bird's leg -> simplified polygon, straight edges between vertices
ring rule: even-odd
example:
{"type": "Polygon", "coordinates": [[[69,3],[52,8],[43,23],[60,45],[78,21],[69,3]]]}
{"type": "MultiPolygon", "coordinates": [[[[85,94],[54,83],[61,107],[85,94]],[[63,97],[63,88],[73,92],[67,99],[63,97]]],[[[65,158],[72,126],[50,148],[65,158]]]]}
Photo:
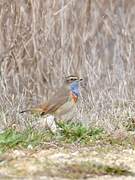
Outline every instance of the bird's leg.
{"type": "Polygon", "coordinates": [[[48,115],[44,118],[46,118],[47,127],[53,134],[56,133],[57,128],[56,125],[55,121],[55,117],[51,115],[48,115]]]}

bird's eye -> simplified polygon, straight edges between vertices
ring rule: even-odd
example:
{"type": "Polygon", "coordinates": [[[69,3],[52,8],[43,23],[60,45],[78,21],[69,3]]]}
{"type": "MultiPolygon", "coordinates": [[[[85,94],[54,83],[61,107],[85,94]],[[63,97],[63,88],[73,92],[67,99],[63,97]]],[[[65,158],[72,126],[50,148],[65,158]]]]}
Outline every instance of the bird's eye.
{"type": "Polygon", "coordinates": [[[74,81],[78,79],[72,78],[69,80],[74,81]]]}

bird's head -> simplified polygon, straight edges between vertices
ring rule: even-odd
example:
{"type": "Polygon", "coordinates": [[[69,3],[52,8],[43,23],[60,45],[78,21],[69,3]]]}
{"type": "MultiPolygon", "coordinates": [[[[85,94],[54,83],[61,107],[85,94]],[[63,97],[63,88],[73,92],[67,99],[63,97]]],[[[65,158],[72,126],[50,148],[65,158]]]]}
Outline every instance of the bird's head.
{"type": "Polygon", "coordinates": [[[69,75],[71,76],[68,76],[64,79],[66,79],[66,83],[68,84],[72,84],[74,82],[78,82],[82,80],[82,79],[77,76],[73,75],[69,75]]]}
{"type": "Polygon", "coordinates": [[[71,92],[77,96],[79,96],[79,83],[82,79],[77,76],[73,75],[69,75],[71,76],[67,76],[66,79],[66,84],[68,84],[71,92]]]}

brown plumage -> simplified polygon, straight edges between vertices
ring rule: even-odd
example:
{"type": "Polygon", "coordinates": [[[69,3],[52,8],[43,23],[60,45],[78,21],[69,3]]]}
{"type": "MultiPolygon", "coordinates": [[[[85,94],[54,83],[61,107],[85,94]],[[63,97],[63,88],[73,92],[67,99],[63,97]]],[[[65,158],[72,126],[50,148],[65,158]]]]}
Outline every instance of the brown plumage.
{"type": "Polygon", "coordinates": [[[57,115],[59,116],[60,115],[67,113],[69,111],[71,111],[75,103],[77,102],[78,96],[74,94],[73,93],[71,90],[70,85],[75,81],[79,82],[82,79],[80,79],[76,76],[68,76],[62,87],[59,88],[55,93],[47,102],[40,105],[36,107],[31,108],[27,110],[22,111],[19,113],[29,112],[27,111],[34,112],[38,112],[42,115],[48,114],[57,115]]]}

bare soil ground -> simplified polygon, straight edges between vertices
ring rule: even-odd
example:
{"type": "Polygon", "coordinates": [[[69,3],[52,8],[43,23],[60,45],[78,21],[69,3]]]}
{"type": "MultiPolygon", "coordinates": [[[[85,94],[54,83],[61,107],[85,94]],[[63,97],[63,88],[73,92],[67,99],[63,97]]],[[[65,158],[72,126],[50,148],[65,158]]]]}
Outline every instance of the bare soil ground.
{"type": "Polygon", "coordinates": [[[135,179],[134,175],[135,171],[135,150],[129,147],[125,148],[118,146],[113,147],[110,145],[101,148],[100,146],[94,147],[78,147],[77,145],[73,146],[58,147],[52,144],[46,145],[40,149],[34,149],[34,150],[29,147],[31,149],[23,150],[14,150],[4,153],[0,158],[0,179],[101,179],[119,179],[123,180],[126,179],[130,180],[131,179],[135,179]],[[109,173],[109,168],[106,172],[103,170],[107,166],[116,168],[115,170],[116,172],[117,167],[122,167],[120,168],[127,171],[130,173],[117,174],[113,171],[109,173]]]}

